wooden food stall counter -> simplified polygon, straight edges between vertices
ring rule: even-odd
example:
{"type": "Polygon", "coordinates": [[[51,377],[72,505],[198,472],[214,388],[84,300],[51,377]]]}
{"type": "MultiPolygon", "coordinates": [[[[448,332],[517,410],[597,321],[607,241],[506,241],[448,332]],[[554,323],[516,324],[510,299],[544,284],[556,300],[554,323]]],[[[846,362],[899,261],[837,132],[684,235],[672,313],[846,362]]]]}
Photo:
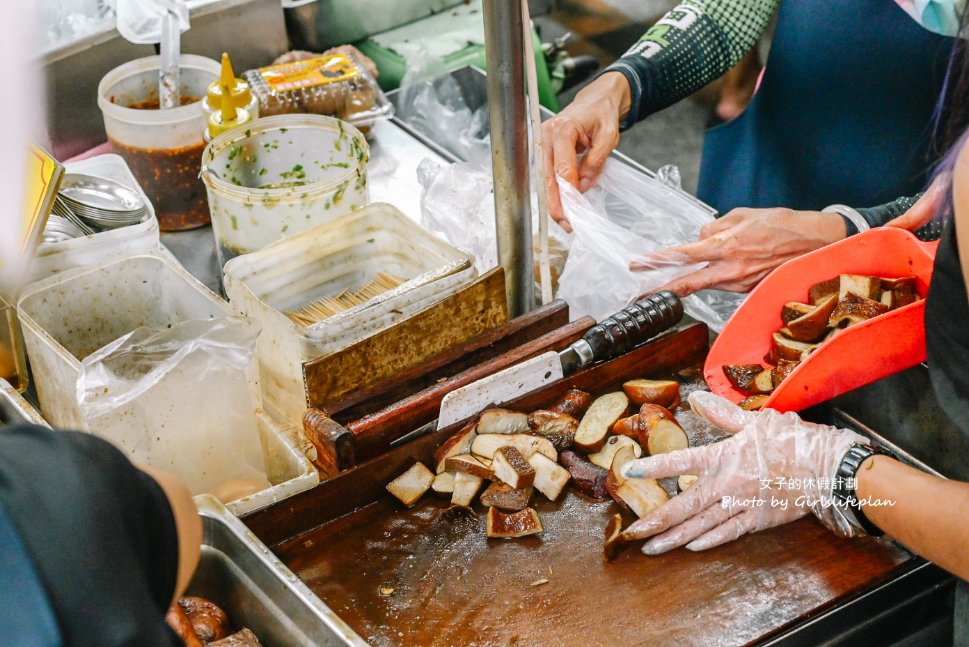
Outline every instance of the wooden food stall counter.
{"type": "MultiPolygon", "coordinates": [[[[537,496],[533,502],[545,528],[543,534],[509,541],[486,539],[481,505],[470,515],[429,494],[408,510],[386,493],[385,485],[418,460],[432,466],[432,451],[460,425],[454,425],[377,456],[308,491],[245,519],[246,524],[340,617],[365,640],[376,645],[580,645],[745,645],[780,638],[838,607],[858,607],[858,599],[927,565],[890,542],[867,538],[848,540],[838,538],[811,518],[745,537],[731,544],[696,554],[682,548],[657,557],[645,557],[634,546],[609,563],[602,558],[603,530],[617,507],[613,502],[596,502],[570,488],[554,503],[537,496]]],[[[509,409],[529,411],[551,404],[571,386],[602,395],[632,378],[677,376],[689,383],[708,350],[708,330],[693,323],[618,358],[593,367],[506,404],[509,409]]],[[[694,441],[700,419],[686,412],[684,425],[694,441]]]]}

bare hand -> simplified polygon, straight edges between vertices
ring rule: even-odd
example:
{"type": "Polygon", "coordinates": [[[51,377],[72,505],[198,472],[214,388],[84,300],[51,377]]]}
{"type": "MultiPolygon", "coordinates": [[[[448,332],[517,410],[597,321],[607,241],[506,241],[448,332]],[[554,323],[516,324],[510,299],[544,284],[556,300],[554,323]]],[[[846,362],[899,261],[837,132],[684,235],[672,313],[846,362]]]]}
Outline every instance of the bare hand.
{"type": "Polygon", "coordinates": [[[939,175],[920,199],[908,210],[900,216],[888,222],[885,226],[901,228],[911,231],[916,231],[929,222],[935,215],[945,194],[945,189],[950,183],[950,177],[939,175]]]}
{"type": "Polygon", "coordinates": [[[703,228],[698,241],[667,249],[631,263],[630,270],[639,271],[669,266],[671,262],[682,264],[707,263],[705,267],[662,286],[657,290],[670,290],[682,297],[704,289],[716,289],[737,292],[747,292],[775,268],[784,262],[844,238],[846,230],[842,217],[835,213],[797,211],[781,208],[754,209],[738,208],[703,228]]]}
{"type": "Polygon", "coordinates": [[[593,186],[609,155],[619,142],[619,122],[622,114],[628,110],[630,99],[628,82],[621,73],[608,73],[600,77],[580,92],[570,104],[557,115],[543,124],[542,133],[544,144],[547,192],[550,216],[568,232],[572,229],[564,214],[555,176],[559,175],[583,193],[593,186]],[[583,152],[587,152],[580,163],[577,155],[583,152]]]}

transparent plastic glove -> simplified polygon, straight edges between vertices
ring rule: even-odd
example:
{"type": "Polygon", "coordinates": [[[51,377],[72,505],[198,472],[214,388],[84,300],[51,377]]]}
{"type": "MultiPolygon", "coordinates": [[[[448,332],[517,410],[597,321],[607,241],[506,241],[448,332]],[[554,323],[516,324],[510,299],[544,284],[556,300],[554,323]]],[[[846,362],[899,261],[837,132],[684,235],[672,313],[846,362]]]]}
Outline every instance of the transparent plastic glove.
{"type": "Polygon", "coordinates": [[[643,547],[644,554],[655,555],[682,546],[695,551],[703,550],[732,541],[744,535],[787,523],[812,512],[826,526],[843,537],[859,534],[832,503],[831,496],[837,468],[852,443],[866,443],[867,439],[851,431],[805,422],[793,413],[781,414],[775,411],[747,412],[721,397],[708,392],[694,392],[689,399],[693,411],[734,436],[720,442],[633,461],[623,469],[627,477],[663,478],[689,474],[700,476],[694,485],[655,511],[632,524],[623,534],[630,539],[652,538],[643,547]]]}

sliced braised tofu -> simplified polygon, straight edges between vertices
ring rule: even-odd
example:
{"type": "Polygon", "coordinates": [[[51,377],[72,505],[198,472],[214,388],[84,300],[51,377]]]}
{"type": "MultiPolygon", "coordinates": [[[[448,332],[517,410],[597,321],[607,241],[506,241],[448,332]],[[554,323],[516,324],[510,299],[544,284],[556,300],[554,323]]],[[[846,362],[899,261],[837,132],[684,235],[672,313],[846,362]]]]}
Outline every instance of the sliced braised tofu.
{"type": "Polygon", "coordinates": [[[436,475],[431,488],[434,493],[450,498],[454,488],[454,473],[450,472],[444,472],[436,475]]]}
{"type": "Polygon", "coordinates": [[[840,286],[840,277],[835,277],[811,286],[809,290],[809,299],[812,305],[816,305],[822,300],[828,296],[834,294],[838,294],[840,286]]]}
{"type": "Polygon", "coordinates": [[[624,539],[622,534],[623,526],[622,514],[616,513],[611,518],[605,529],[605,540],[603,550],[606,560],[611,561],[616,558],[625,547],[630,543],[624,539]]]}
{"type": "Polygon", "coordinates": [[[477,430],[479,434],[521,434],[529,431],[527,414],[503,409],[487,409],[480,414],[477,430]]]}
{"type": "Polygon", "coordinates": [[[435,452],[434,457],[436,468],[436,473],[441,473],[445,471],[445,462],[448,457],[469,453],[472,442],[476,436],[477,420],[475,419],[470,422],[442,443],[435,452]]]}
{"type": "Polygon", "coordinates": [[[505,446],[500,448],[495,452],[492,465],[495,477],[500,481],[516,489],[532,487],[535,477],[535,471],[520,451],[515,446],[505,446]]]}
{"type": "Polygon", "coordinates": [[[875,300],[879,300],[881,295],[881,280],[877,277],[848,274],[844,274],[839,276],[839,286],[838,297],[840,301],[846,297],[848,293],[852,293],[863,298],[875,300]]]}
{"type": "Polygon", "coordinates": [[[531,496],[532,487],[517,489],[500,482],[493,482],[485,489],[480,498],[481,503],[486,506],[499,508],[503,510],[518,511],[527,507],[531,496]]]}
{"type": "Polygon", "coordinates": [[[462,472],[456,472],[454,479],[454,483],[451,501],[453,505],[469,507],[472,503],[483,482],[483,478],[462,472]]]}
{"type": "Polygon", "coordinates": [[[569,471],[543,455],[536,453],[531,456],[528,461],[535,471],[534,487],[551,501],[555,501],[559,496],[571,477],[569,471]]]}
{"type": "Polygon", "coordinates": [[[791,361],[799,361],[804,354],[809,352],[816,348],[818,344],[812,344],[796,341],[786,337],[779,332],[772,333],[771,349],[768,355],[764,360],[771,364],[776,364],[779,360],[784,359],[791,361]]]}
{"type": "Polygon", "coordinates": [[[549,410],[537,410],[528,416],[529,425],[533,432],[548,439],[558,452],[571,448],[578,425],[578,420],[567,414],[549,410]]]}
{"type": "Polygon", "coordinates": [[[743,409],[749,411],[755,411],[760,409],[765,404],[769,397],[767,394],[759,394],[748,396],[738,404],[743,409]]]}
{"type": "Polygon", "coordinates": [[[514,446],[526,459],[536,452],[544,455],[553,460],[558,460],[558,453],[551,441],[544,437],[528,434],[516,434],[512,435],[496,434],[478,434],[471,446],[471,453],[480,459],[493,460],[495,454],[499,448],[506,446],[514,446]]]}
{"type": "Polygon", "coordinates": [[[397,498],[407,507],[413,506],[431,487],[436,475],[428,469],[423,463],[417,462],[406,471],[388,484],[385,489],[397,498]]]}
{"type": "Polygon", "coordinates": [[[773,387],[776,388],[783,380],[787,378],[794,369],[798,366],[800,362],[796,361],[780,360],[772,372],[772,379],[773,387]]]}
{"type": "Polygon", "coordinates": [[[463,472],[485,479],[493,479],[493,471],[491,467],[486,466],[478,459],[470,453],[447,458],[445,462],[445,468],[447,472],[463,472]]]}
{"type": "Polygon", "coordinates": [[[618,487],[627,479],[622,474],[622,470],[625,465],[637,458],[637,457],[632,447],[624,446],[615,455],[606,480],[606,490],[613,499],[624,508],[628,507],[623,500],[618,497],[618,487]]]}
{"type": "Polygon", "coordinates": [[[888,311],[888,307],[880,302],[859,295],[853,292],[849,292],[838,302],[829,319],[830,326],[835,328],[853,325],[880,315],[888,311]]]}
{"type": "Polygon", "coordinates": [[[743,364],[739,365],[724,365],[722,369],[729,382],[742,392],[747,393],[751,393],[753,389],[754,381],[758,374],[765,369],[759,364],[743,364]]]}
{"type": "Polygon", "coordinates": [[[677,481],[678,489],[682,492],[688,489],[696,483],[700,476],[684,474],[679,476],[677,481]]]}
{"type": "Polygon", "coordinates": [[[540,519],[536,511],[531,508],[526,508],[520,511],[509,514],[504,513],[495,507],[490,507],[488,513],[486,526],[488,538],[514,538],[541,533],[543,529],[540,519]]]}
{"type": "Polygon", "coordinates": [[[781,316],[782,323],[786,326],[789,322],[813,311],[817,307],[810,304],[805,304],[797,302],[788,302],[782,307],[781,316]]]}

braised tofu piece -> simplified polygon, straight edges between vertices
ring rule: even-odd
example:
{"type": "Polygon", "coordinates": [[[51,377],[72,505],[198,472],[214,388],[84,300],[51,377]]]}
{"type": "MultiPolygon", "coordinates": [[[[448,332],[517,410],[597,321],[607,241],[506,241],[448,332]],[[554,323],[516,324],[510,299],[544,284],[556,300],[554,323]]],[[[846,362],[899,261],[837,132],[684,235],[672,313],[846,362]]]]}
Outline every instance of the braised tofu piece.
{"type": "Polygon", "coordinates": [[[832,327],[843,327],[852,325],[872,318],[888,311],[888,307],[879,301],[860,296],[853,292],[848,292],[838,303],[831,315],[829,322],[832,327]]]}
{"type": "Polygon", "coordinates": [[[772,372],[772,379],[773,387],[776,388],[783,380],[787,378],[794,369],[799,365],[799,361],[780,360],[772,372]]]}
{"type": "Polygon", "coordinates": [[[436,475],[421,463],[417,462],[410,468],[387,485],[386,489],[406,506],[411,507],[420,499],[422,495],[430,489],[436,475]]]}
{"type": "Polygon", "coordinates": [[[536,453],[531,456],[528,461],[535,471],[534,487],[551,501],[555,501],[559,496],[571,477],[569,471],[543,455],[536,453]]]}
{"type": "Polygon", "coordinates": [[[782,323],[786,326],[789,322],[813,311],[817,307],[811,304],[806,304],[795,302],[788,302],[782,307],[781,316],[782,323]]]}
{"type": "Polygon", "coordinates": [[[528,421],[532,432],[548,439],[557,450],[561,451],[571,448],[578,425],[578,421],[570,415],[550,410],[537,410],[528,416],[528,421]]]}
{"type": "Polygon", "coordinates": [[[613,459],[617,452],[624,447],[630,447],[638,459],[642,454],[642,449],[639,443],[627,436],[622,435],[618,436],[611,436],[599,451],[593,454],[588,455],[589,461],[605,469],[609,469],[613,463],[613,459]]]}
{"type": "Polygon", "coordinates": [[[454,480],[455,474],[451,472],[444,472],[436,475],[431,488],[434,493],[442,496],[446,496],[450,500],[454,487],[454,480]]]}
{"type": "Polygon", "coordinates": [[[454,479],[454,483],[451,501],[452,505],[470,507],[483,482],[483,478],[462,472],[456,472],[454,479]]]}
{"type": "Polygon", "coordinates": [[[663,488],[653,479],[627,478],[618,488],[617,495],[637,516],[641,518],[658,508],[669,500],[669,496],[663,488]]]}
{"type": "Polygon", "coordinates": [[[435,452],[434,457],[436,468],[436,473],[444,472],[446,459],[450,457],[469,453],[472,442],[476,436],[477,420],[475,419],[468,423],[462,428],[442,443],[435,452]]]}
{"type": "Polygon", "coordinates": [[[825,298],[833,294],[838,294],[841,282],[838,276],[816,284],[809,288],[809,300],[811,304],[816,305],[825,298]]]}
{"type": "Polygon", "coordinates": [[[523,413],[502,409],[487,409],[480,414],[477,428],[478,434],[520,434],[529,431],[528,416],[523,413]]]}
{"type": "Polygon", "coordinates": [[[496,434],[478,434],[471,446],[471,453],[480,460],[493,460],[498,449],[507,446],[514,446],[526,459],[535,453],[540,453],[553,460],[558,460],[558,452],[548,438],[530,434],[516,434],[512,435],[496,434]]]}
{"type": "Polygon", "coordinates": [[[763,405],[765,404],[769,397],[767,394],[755,394],[747,397],[738,404],[743,410],[752,411],[760,410],[763,405]]]}
{"type": "Polygon", "coordinates": [[[493,470],[485,465],[472,454],[464,454],[448,458],[445,462],[445,468],[447,472],[464,472],[478,477],[484,479],[493,479],[493,470]]]}
{"type": "Polygon", "coordinates": [[[486,525],[488,538],[514,538],[541,533],[543,529],[540,519],[536,511],[531,508],[526,508],[520,511],[509,514],[504,513],[495,507],[490,507],[488,513],[486,525]]]}
{"type": "Polygon", "coordinates": [[[516,489],[532,487],[535,477],[535,471],[518,449],[513,446],[506,446],[500,448],[495,452],[492,467],[495,477],[500,481],[516,489]]]}
{"type": "Polygon", "coordinates": [[[527,507],[531,496],[532,489],[531,487],[515,489],[505,483],[495,482],[489,485],[481,495],[480,500],[483,505],[491,507],[496,507],[503,510],[518,511],[527,507]]]}
{"type": "Polygon", "coordinates": [[[881,295],[881,279],[876,277],[860,275],[844,274],[839,277],[839,284],[838,299],[843,300],[849,292],[866,299],[879,300],[881,295]]]}

